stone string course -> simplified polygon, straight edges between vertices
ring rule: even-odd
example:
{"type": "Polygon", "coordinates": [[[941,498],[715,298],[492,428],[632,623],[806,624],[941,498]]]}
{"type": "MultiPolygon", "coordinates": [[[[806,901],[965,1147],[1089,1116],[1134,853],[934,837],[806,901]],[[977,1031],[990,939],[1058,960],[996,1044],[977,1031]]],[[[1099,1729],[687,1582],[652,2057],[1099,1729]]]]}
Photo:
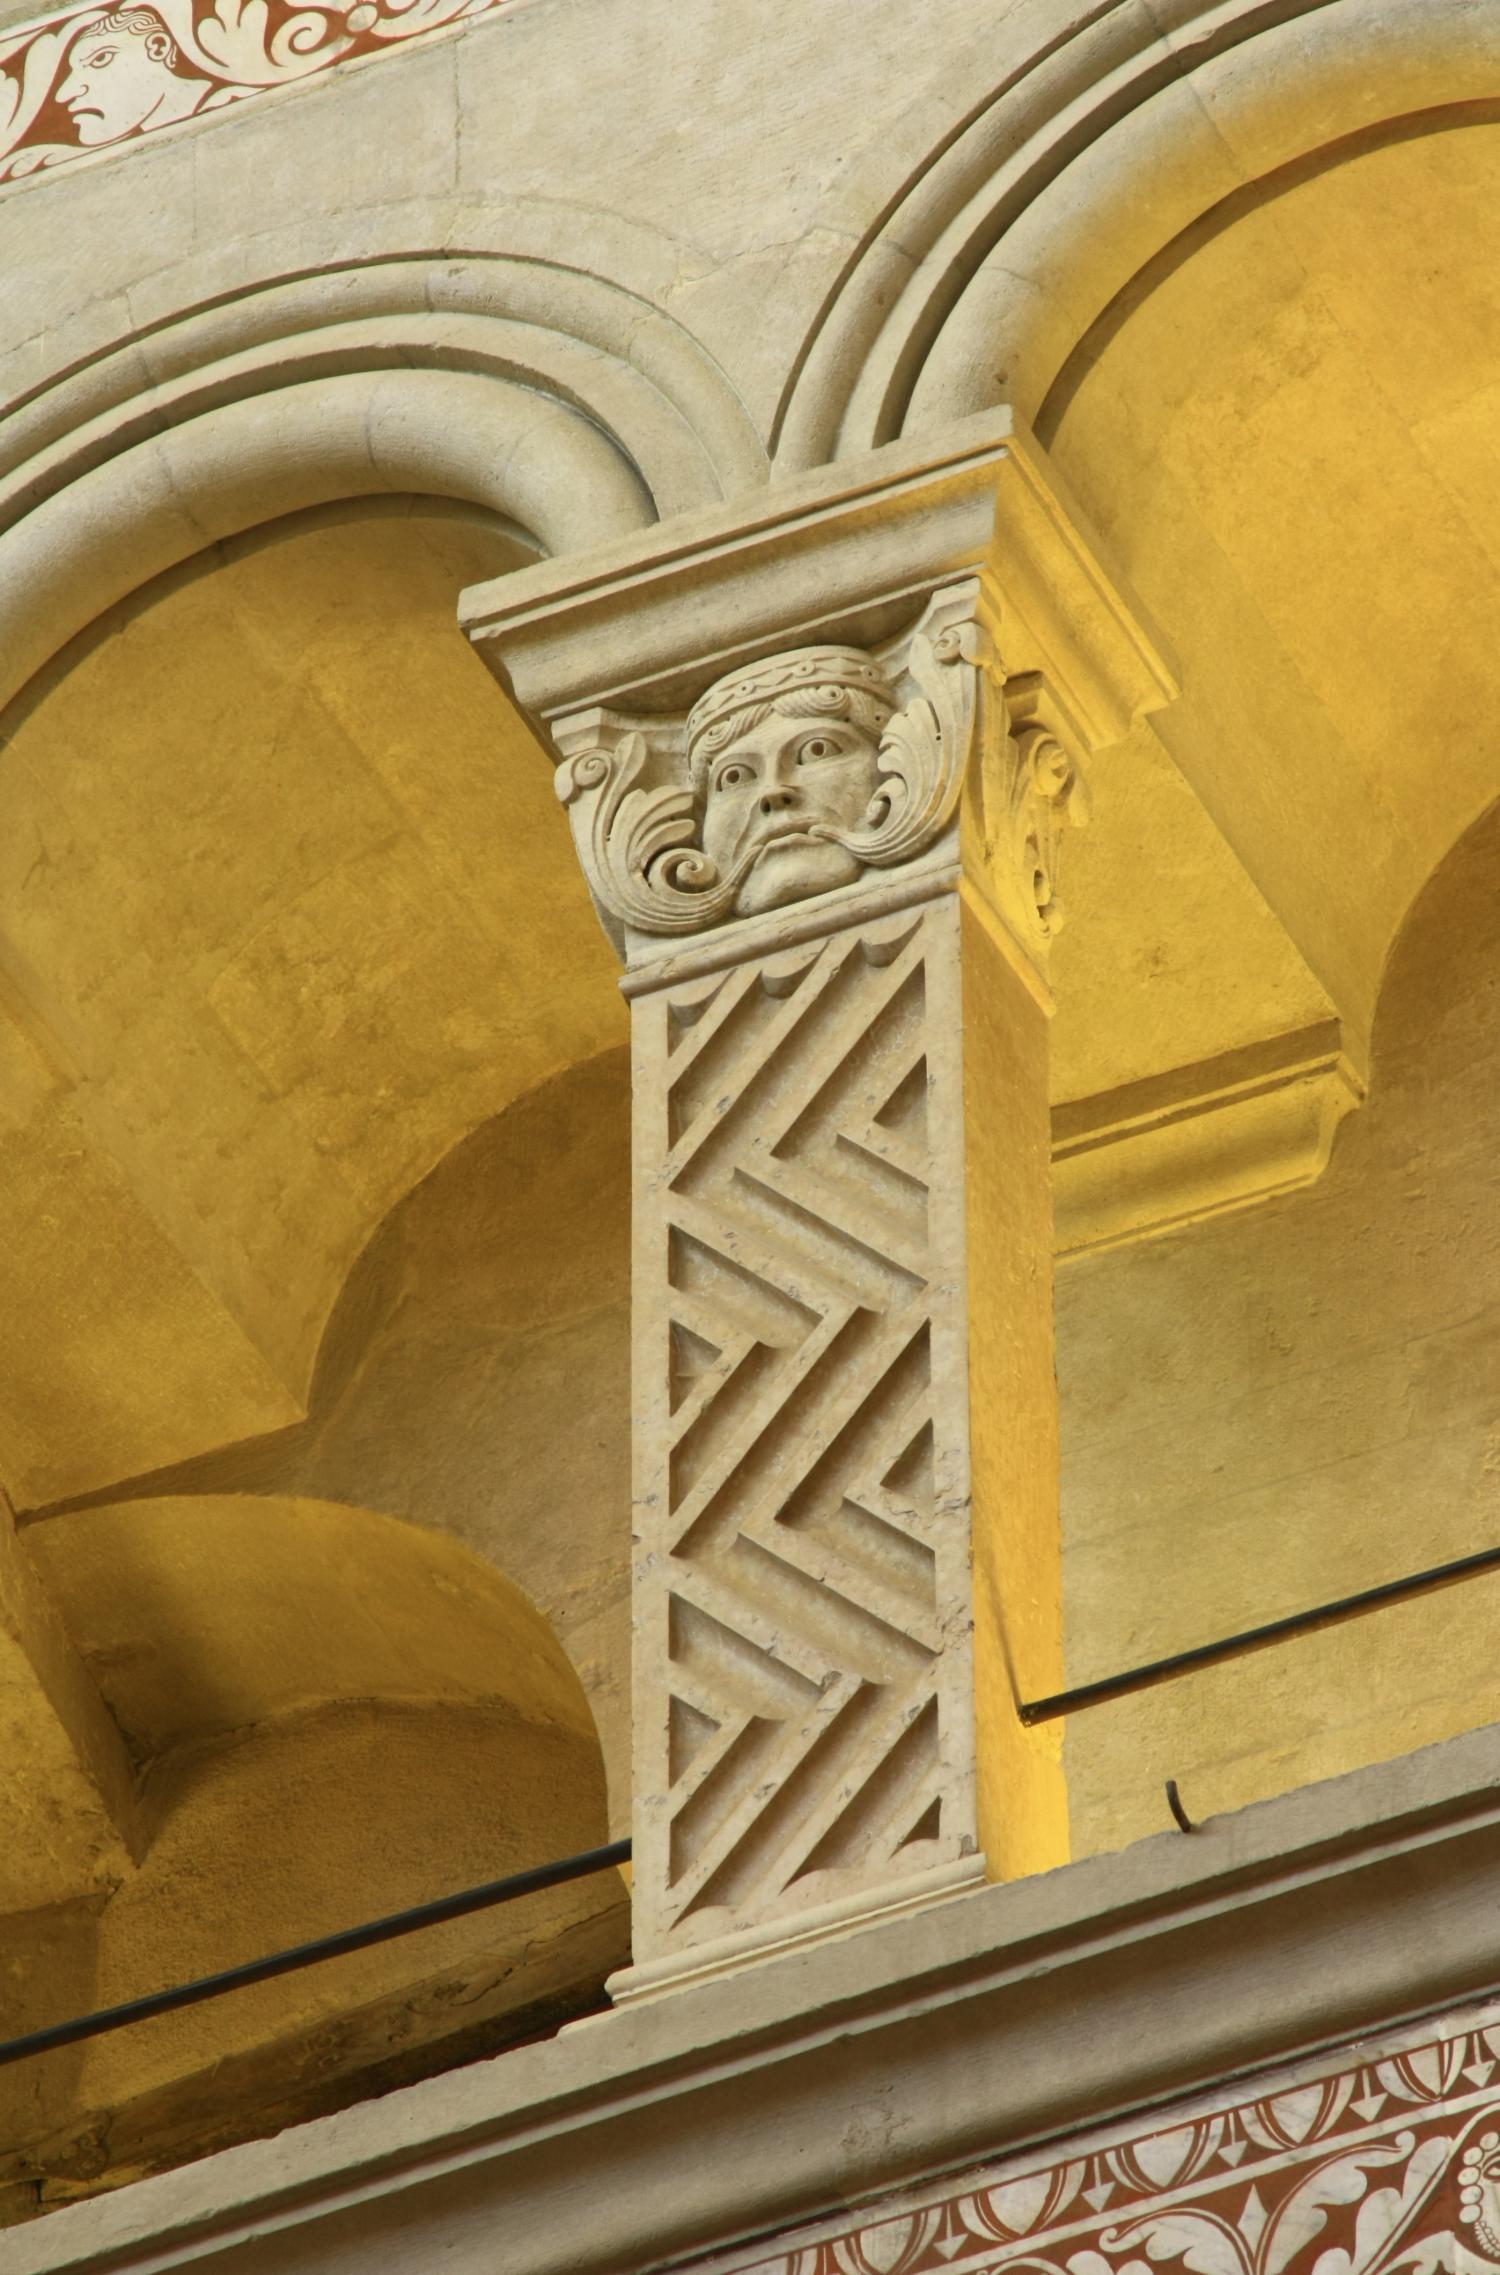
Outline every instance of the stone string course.
{"type": "Polygon", "coordinates": [[[316,8],[281,0],[123,0],[97,0],[0,33],[0,183],[15,181],[278,87],[286,86],[449,25],[512,7],[517,0],[330,0],[316,8]]]}
{"type": "Polygon", "coordinates": [[[1260,2098],[1235,2100],[1221,2091],[1158,2116],[1154,2129],[1027,2169],[1010,2165],[858,2224],[827,2224],[767,2256],[715,2261],[716,2275],[905,2275],[1212,2275],[1487,2275],[1500,2264],[1500,2002],[1379,2047],[1366,2046],[1284,2074],[1260,2098]]]}

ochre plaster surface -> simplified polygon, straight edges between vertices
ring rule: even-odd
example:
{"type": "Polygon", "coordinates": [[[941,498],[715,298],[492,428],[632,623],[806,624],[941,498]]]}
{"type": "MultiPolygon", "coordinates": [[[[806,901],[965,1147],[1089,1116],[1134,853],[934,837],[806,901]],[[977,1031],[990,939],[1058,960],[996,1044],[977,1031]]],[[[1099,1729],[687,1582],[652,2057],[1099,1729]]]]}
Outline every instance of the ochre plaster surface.
{"type": "MultiPolygon", "coordinates": [[[[1067,1674],[1076,1680],[1495,1539],[1493,824],[1438,866],[1494,794],[1497,294],[1476,250],[1497,200],[1492,27],[1466,0],[1352,0],[1137,7],[981,0],[913,44],[909,8],[809,2],[765,32],[710,0],[537,0],[378,64],[201,118],[6,190],[0,204],[0,669],[6,700],[0,799],[0,1476],[31,1523],[0,1541],[0,1716],[51,1805],[15,1809],[0,1891],[17,2026],[493,1869],[511,1774],[531,1804],[552,1774],[470,1668],[490,1646],[410,1626],[426,1598],[386,1527],[512,1576],[555,1628],[598,1718],[617,1826],[627,1810],[623,1013],[540,757],[453,630],[455,592],[545,548],[566,553],[1013,397],[1176,651],[1185,697],[1100,770],[1055,964],[1054,1101],[1106,1119],[1116,1093],[1267,1046],[1328,1083],[1277,1143],[1298,1179],[1318,1173],[1342,1102],[1372,1077],[1322,1184],[1221,1223],[1067,1264],[1060,1279],[1067,1674]],[[478,512],[283,527],[272,545],[238,533],[349,494],[416,489],[478,512]]],[[[1484,1582],[1071,1722],[1064,1753],[1074,1850],[1111,1847],[1160,1822],[1168,1774],[1198,1815],[1485,1720],[1495,1582],[1484,1582]]],[[[191,2147],[348,2092],[400,2046],[469,2043],[450,2016],[525,2005],[510,1942],[481,1962],[455,1942],[454,1974],[382,1974],[191,2020],[23,2076],[5,2134],[10,2210],[120,2172],[191,2147]]],[[[547,1994],[591,1995],[621,1937],[612,1904],[565,1934],[547,1994]]],[[[544,1851],[603,1823],[593,1744],[578,1732],[566,1814],[524,1819],[544,1851]]],[[[1212,1185],[1232,1143],[1195,1157],[1207,1213],[1256,1189],[1212,1185]]]]}
{"type": "Polygon", "coordinates": [[[19,1002],[0,1029],[27,1082],[9,1087],[3,1213],[6,1274],[29,1288],[28,1313],[0,1330],[7,1389],[0,1462],[18,1503],[40,1505],[297,1419],[324,1326],[349,1267],[388,1208],[457,1138],[551,1073],[621,1038],[624,1020],[540,754],[505,712],[452,624],[453,593],[505,541],[436,513],[358,519],[222,555],[98,632],[15,716],[0,776],[0,939],[19,1002]],[[113,1228],[79,1290],[76,1243],[86,1220],[113,1228]]]}
{"type": "MultiPolygon", "coordinates": [[[[141,1491],[255,1496],[221,1505],[252,1517],[262,1495],[295,1494],[385,1511],[462,1542],[523,1589],[552,1626],[581,1679],[605,1754],[613,1829],[629,1828],[629,1112],[627,1055],[621,1048],[541,1086],[457,1146],[394,1210],[355,1266],[331,1318],[303,1425],[180,1465],[141,1491]]],[[[52,1520],[31,1526],[28,1536],[44,1554],[52,1520]]],[[[128,1509],[120,1509],[120,1542],[129,1544],[128,1509]]]]}
{"type": "MultiPolygon", "coordinates": [[[[606,1832],[602,1768],[587,1702],[547,1626],[518,1590],[456,1542],[362,1509],[303,1499],[199,1496],[94,1507],[30,1526],[24,1547],[123,1741],[135,1772],[139,1862],[94,1875],[87,1907],[6,1920],[7,2018],[18,2028],[135,1996],[599,1842],[606,1832]]],[[[0,2208],[14,2216],[106,2176],[112,2181],[196,2150],[486,2047],[595,1999],[602,1975],[625,1955],[628,1931],[619,1881],[613,1873],[266,1985],[6,2071],[0,2107],[0,2208]]]]}
{"type": "MultiPolygon", "coordinates": [[[[1068,1680],[1083,1682],[1500,1543],[1500,1205],[1494,1126],[1500,1087],[1500,807],[1462,842],[1422,894],[1393,957],[1377,1013],[1370,1104],[1345,1124],[1322,1184],[1216,1226],[1066,1266],[1058,1280],[1068,1680]]],[[[1176,1776],[1190,1812],[1211,1813],[1471,1728],[1500,1713],[1490,1663],[1500,1581],[1492,1575],[1070,1719],[1065,1751],[1075,1843],[1080,1853],[1133,1839],[1163,1821],[1162,1781],[1176,1776]]]]}
{"type": "Polygon", "coordinates": [[[1170,631],[1183,671],[1185,698],[1158,722],[1161,737],[1357,1037],[1367,1030],[1389,945],[1418,889],[1461,830],[1500,790],[1500,682],[1491,626],[1497,599],[1495,411],[1500,295],[1465,259],[1467,235],[1500,200],[1500,127],[1462,115],[1444,131],[1405,134],[1274,175],[1253,194],[1231,198],[1147,265],[1078,346],[1038,416],[1039,431],[1143,599],[1170,631]]]}

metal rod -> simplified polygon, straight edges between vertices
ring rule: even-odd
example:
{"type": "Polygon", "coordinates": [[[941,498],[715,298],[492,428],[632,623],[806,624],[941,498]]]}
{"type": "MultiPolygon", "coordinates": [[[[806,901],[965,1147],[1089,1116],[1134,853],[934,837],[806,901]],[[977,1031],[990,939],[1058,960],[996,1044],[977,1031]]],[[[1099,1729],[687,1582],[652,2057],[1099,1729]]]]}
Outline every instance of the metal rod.
{"type": "Polygon", "coordinates": [[[1019,1719],[1029,1726],[1123,1697],[1176,1677],[1363,1614],[1387,1605],[1500,1567],[1500,1545],[1137,1667],[1128,1671],[1019,1705],[1019,1719]]]}
{"type": "Polygon", "coordinates": [[[1167,1779],[1165,1783],[1165,1795],[1173,1817],[1179,1829],[1185,1834],[1192,1834],[1196,1828],[1181,1799],[1176,1779],[1167,1779]]]}
{"type": "MultiPolygon", "coordinates": [[[[0,2043],[0,2066],[76,2043],[291,1972],[435,1926],[627,1862],[632,1843],[625,1839],[558,1860],[201,1978],[0,2043]]],[[[1019,1720],[1030,1726],[1131,1694],[1175,1678],[1500,1567],[1500,1545],[1113,1675],[1020,1705],[1019,1720]]]]}
{"type": "Polygon", "coordinates": [[[632,1843],[625,1839],[533,1868],[198,1979],[0,2043],[0,2066],[85,2040],[229,1992],[465,1916],[629,1861],[632,1843]]]}

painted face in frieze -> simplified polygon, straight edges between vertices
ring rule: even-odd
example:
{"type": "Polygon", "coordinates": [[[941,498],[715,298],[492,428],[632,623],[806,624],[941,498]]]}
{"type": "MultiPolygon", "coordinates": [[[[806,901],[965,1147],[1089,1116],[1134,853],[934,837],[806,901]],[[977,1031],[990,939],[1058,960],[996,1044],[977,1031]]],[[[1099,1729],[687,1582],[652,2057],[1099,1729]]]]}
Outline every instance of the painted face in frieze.
{"type": "Polygon", "coordinates": [[[191,115],[210,91],[210,81],[181,73],[179,51],[159,14],[149,7],[123,9],[94,18],[75,36],[68,51],[66,68],[55,90],[55,99],[71,115],[80,145],[93,147],[111,143],[140,129],[162,125],[191,115]]]}
{"type": "Polygon", "coordinates": [[[689,768],[702,815],[701,844],[721,876],[744,873],[733,910],[742,916],[763,912],[855,881],[863,865],[842,839],[866,822],[880,782],[879,742],[894,705],[872,660],[858,650],[808,649],[777,658],[773,680],[765,667],[750,667],[717,683],[695,708],[688,725],[689,768]]]}

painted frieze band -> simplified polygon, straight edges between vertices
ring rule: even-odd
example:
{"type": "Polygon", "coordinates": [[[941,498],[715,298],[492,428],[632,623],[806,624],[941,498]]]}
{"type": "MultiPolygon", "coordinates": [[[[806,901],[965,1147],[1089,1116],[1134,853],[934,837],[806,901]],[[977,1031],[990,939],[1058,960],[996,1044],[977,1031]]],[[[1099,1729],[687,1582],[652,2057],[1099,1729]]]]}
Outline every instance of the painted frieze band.
{"type": "Polygon", "coordinates": [[[714,2261],[714,2275],[1227,2275],[1491,2275],[1500,2264],[1500,2002],[1286,2069],[1251,2091],[1218,2090],[1165,2110],[1135,2130],[1122,2126],[1051,2156],[972,2174],[960,2185],[830,2223],[764,2251],[714,2261]]]}
{"type": "Polygon", "coordinates": [[[322,0],[315,7],[293,0],[126,0],[122,6],[76,6],[0,34],[0,184],[23,178],[316,74],[478,15],[497,13],[515,0],[322,0]]]}

